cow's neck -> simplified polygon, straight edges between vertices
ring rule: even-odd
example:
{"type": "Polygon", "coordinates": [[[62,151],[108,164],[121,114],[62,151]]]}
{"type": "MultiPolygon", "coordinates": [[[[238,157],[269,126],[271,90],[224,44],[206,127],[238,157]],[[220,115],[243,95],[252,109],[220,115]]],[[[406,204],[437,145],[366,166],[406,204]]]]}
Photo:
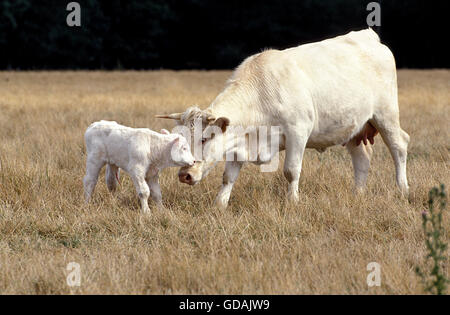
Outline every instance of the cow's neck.
{"type": "Polygon", "coordinates": [[[257,98],[255,95],[255,90],[250,86],[238,83],[229,83],[223,91],[221,92],[207,109],[212,114],[216,117],[227,117],[230,121],[230,125],[253,126],[261,125],[259,110],[256,102],[257,98]]]}

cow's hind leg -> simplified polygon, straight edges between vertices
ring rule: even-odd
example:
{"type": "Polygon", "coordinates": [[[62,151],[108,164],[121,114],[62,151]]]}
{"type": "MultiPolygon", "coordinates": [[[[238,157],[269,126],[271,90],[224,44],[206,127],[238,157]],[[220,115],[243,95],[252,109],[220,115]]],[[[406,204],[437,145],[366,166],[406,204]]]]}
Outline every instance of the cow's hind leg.
{"type": "Polygon", "coordinates": [[[215,203],[219,208],[226,208],[230,197],[233,186],[239,175],[241,168],[243,164],[242,162],[232,161],[228,161],[230,162],[226,162],[225,169],[223,176],[223,183],[221,188],[216,198],[215,203]]]}
{"type": "Polygon", "coordinates": [[[388,147],[394,161],[396,172],[396,181],[398,186],[403,194],[407,195],[409,191],[406,169],[407,155],[407,149],[410,137],[406,132],[402,130],[398,122],[398,114],[394,117],[374,117],[373,125],[375,126],[380,133],[385,143],[388,147]]]}
{"type": "Polygon", "coordinates": [[[84,177],[83,182],[86,202],[89,202],[95,187],[98,180],[99,173],[101,169],[104,165],[105,163],[102,161],[98,160],[94,158],[89,158],[89,155],[86,164],[86,174],[84,177]]]}
{"type": "Polygon", "coordinates": [[[370,166],[370,162],[372,154],[372,147],[370,144],[364,145],[363,143],[357,144],[358,140],[354,139],[347,143],[346,147],[348,151],[351,156],[354,170],[354,175],[355,187],[357,192],[362,192],[365,188],[368,174],[370,166]]]}
{"type": "Polygon", "coordinates": [[[111,192],[115,191],[118,183],[119,173],[119,168],[116,166],[111,164],[107,164],[105,176],[106,178],[106,183],[108,188],[111,192]]]}

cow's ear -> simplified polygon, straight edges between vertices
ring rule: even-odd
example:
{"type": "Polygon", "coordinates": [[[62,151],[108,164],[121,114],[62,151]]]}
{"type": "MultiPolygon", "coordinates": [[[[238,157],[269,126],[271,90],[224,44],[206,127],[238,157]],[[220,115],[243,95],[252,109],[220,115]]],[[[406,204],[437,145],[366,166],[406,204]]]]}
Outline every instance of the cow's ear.
{"type": "Polygon", "coordinates": [[[169,131],[165,129],[161,129],[161,133],[167,135],[171,134],[170,133],[169,131]]]}
{"type": "Polygon", "coordinates": [[[230,124],[230,120],[228,118],[224,117],[220,117],[214,121],[213,125],[218,126],[222,131],[222,133],[224,133],[229,125],[230,124]]]}

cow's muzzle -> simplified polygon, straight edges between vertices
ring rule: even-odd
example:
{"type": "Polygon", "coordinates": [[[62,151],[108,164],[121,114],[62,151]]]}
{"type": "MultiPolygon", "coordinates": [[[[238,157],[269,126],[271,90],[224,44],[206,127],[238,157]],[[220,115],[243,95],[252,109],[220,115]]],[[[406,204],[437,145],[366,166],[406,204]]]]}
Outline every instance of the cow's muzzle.
{"type": "Polygon", "coordinates": [[[195,182],[192,175],[190,174],[188,170],[185,170],[181,169],[178,175],[179,177],[180,182],[191,185],[194,185],[195,183],[195,182]]]}
{"type": "Polygon", "coordinates": [[[193,185],[193,183],[192,176],[189,174],[181,174],[183,175],[179,175],[179,178],[180,182],[191,185],[193,185]]]}
{"type": "Polygon", "coordinates": [[[179,177],[180,182],[191,185],[194,185],[200,181],[201,181],[202,177],[203,162],[199,161],[195,161],[194,165],[189,167],[189,166],[182,167],[179,171],[178,175],[179,177]]]}

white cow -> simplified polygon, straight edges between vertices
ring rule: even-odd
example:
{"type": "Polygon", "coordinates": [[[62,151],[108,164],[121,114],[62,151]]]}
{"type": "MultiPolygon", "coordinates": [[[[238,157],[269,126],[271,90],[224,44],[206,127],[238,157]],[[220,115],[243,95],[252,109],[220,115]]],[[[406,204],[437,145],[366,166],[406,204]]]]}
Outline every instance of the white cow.
{"type": "Polygon", "coordinates": [[[84,186],[86,201],[89,201],[98,179],[99,171],[107,163],[106,182],[110,191],[114,191],[119,179],[119,167],[130,174],[140,199],[142,213],[149,213],[148,198],[151,194],[158,207],[162,207],[162,197],[158,180],[159,171],[167,167],[180,166],[193,166],[194,160],[188,142],[182,135],[172,134],[163,129],[161,134],[146,128],[137,129],[123,126],[115,122],[101,121],[90,125],[85,134],[87,154],[86,174],[84,178],[84,186]]]}
{"type": "MultiPolygon", "coordinates": [[[[288,193],[290,200],[298,201],[298,185],[305,148],[313,148],[322,151],[331,146],[342,144],[346,147],[352,158],[356,188],[362,191],[366,182],[372,151],[369,141],[373,144],[373,137],[379,132],[390,151],[395,164],[397,183],[403,193],[409,193],[406,172],[407,148],[409,140],[408,134],[401,129],[399,121],[396,68],[394,57],[389,48],[380,43],[378,36],[371,28],[322,41],[284,50],[268,50],[247,58],[234,72],[223,90],[206,110],[193,107],[182,113],[158,116],[164,118],[176,119],[179,124],[191,127],[195,118],[201,118],[203,123],[203,144],[205,151],[202,160],[191,167],[180,169],[179,176],[181,181],[193,185],[202,179],[214,163],[207,145],[225,140],[224,151],[234,149],[226,143],[232,136],[228,126],[280,126],[282,135],[279,148],[286,151],[284,174],[289,183],[288,193]],[[212,139],[209,129],[215,126],[221,128],[225,133],[212,139]]],[[[233,185],[237,178],[243,162],[227,161],[223,180],[223,184],[215,202],[220,206],[226,208],[233,185]]]]}

